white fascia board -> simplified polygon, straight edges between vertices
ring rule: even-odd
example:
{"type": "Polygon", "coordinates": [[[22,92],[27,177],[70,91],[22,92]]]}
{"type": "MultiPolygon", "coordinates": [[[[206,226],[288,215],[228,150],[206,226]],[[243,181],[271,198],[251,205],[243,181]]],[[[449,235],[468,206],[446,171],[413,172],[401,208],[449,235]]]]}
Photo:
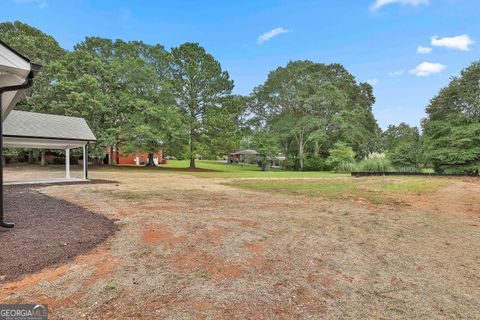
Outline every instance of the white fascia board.
{"type": "Polygon", "coordinates": [[[87,141],[64,140],[46,139],[29,138],[13,137],[3,136],[3,148],[27,148],[50,149],[63,149],[70,148],[70,149],[82,147],[87,144],[87,141]]]}

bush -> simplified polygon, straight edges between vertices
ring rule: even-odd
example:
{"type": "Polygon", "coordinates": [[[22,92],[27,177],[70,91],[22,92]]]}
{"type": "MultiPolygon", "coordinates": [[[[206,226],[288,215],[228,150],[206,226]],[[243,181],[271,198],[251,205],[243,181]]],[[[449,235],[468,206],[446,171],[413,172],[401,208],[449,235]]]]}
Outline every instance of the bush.
{"type": "Polygon", "coordinates": [[[356,163],[352,162],[342,162],[338,164],[335,166],[334,171],[338,173],[350,173],[356,171],[357,171],[357,167],[356,163]]]}
{"type": "Polygon", "coordinates": [[[421,173],[422,171],[423,170],[419,167],[411,166],[400,166],[402,167],[397,167],[395,168],[397,172],[404,173],[421,173]]]}
{"type": "Polygon", "coordinates": [[[480,170],[480,166],[479,165],[474,163],[474,164],[467,165],[449,166],[451,165],[441,166],[435,166],[435,172],[441,173],[444,174],[479,174],[480,170]]]}
{"type": "Polygon", "coordinates": [[[28,153],[24,151],[22,151],[18,154],[17,159],[17,161],[20,162],[27,162],[28,160],[28,153]]]}
{"type": "MultiPolygon", "coordinates": [[[[49,164],[56,164],[60,165],[61,164],[65,164],[65,158],[63,157],[55,157],[50,160],[46,162],[49,164]]],[[[73,165],[77,165],[78,163],[78,158],[74,157],[71,157],[70,160],[70,164],[73,165]]]]}
{"type": "Polygon", "coordinates": [[[391,171],[392,167],[390,161],[385,158],[377,157],[375,158],[366,158],[359,163],[358,166],[358,170],[362,172],[384,172],[391,171]]]}
{"type": "Polygon", "coordinates": [[[295,163],[294,159],[290,158],[288,158],[282,162],[282,165],[283,169],[288,170],[294,170],[295,168],[295,163]]]}
{"type": "Polygon", "coordinates": [[[327,159],[326,164],[331,167],[335,168],[342,163],[354,163],[355,155],[355,153],[351,147],[342,142],[337,142],[333,147],[333,148],[329,150],[330,155],[327,159]]]}
{"type": "Polygon", "coordinates": [[[325,164],[325,160],[319,157],[314,157],[312,158],[306,159],[305,163],[304,164],[304,171],[320,171],[324,170],[325,164]]]}

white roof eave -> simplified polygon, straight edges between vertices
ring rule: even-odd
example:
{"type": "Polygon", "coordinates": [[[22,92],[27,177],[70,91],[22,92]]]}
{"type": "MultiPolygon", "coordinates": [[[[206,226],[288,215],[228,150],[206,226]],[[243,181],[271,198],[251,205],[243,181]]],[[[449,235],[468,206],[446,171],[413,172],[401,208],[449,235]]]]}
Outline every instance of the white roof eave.
{"type": "MultiPolygon", "coordinates": [[[[24,57],[0,41],[0,87],[4,87],[18,85],[24,83],[32,69],[32,65],[29,60],[24,57]]],[[[1,113],[3,121],[21,97],[22,95],[22,90],[18,91],[10,91],[2,94],[2,108],[1,113]]]]}
{"type": "Polygon", "coordinates": [[[3,137],[3,148],[29,148],[52,149],[57,149],[78,148],[90,143],[87,141],[68,140],[56,139],[29,138],[16,137],[3,137]]]}

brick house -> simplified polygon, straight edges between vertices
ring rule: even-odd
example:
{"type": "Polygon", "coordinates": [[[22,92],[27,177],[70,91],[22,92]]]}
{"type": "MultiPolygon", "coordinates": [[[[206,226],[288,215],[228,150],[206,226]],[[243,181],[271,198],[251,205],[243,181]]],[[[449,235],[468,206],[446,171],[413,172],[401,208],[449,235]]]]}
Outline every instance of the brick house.
{"type": "MultiPolygon", "coordinates": [[[[148,163],[148,153],[144,153],[138,152],[135,154],[122,154],[120,147],[118,145],[110,147],[107,151],[107,155],[105,159],[105,163],[111,164],[126,165],[142,165],[148,163]]],[[[163,156],[163,151],[160,147],[159,149],[154,155],[154,163],[157,165],[164,161],[163,156]]]]}

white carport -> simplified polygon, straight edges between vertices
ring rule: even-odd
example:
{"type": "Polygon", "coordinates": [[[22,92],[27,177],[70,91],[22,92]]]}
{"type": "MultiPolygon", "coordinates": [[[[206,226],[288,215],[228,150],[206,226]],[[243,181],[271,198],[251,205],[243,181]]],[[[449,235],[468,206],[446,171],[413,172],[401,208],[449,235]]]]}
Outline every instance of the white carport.
{"type": "Polygon", "coordinates": [[[3,143],[3,147],[18,148],[58,149],[65,150],[65,179],[56,179],[25,181],[5,181],[5,184],[36,183],[67,182],[74,182],[88,179],[88,147],[89,143],[95,142],[96,138],[86,122],[83,118],[20,111],[12,110],[4,122],[3,143]],[[70,172],[70,150],[76,148],[83,148],[83,179],[78,179],[72,178],[70,172]]]}
{"type": "Polygon", "coordinates": [[[68,117],[16,111],[12,111],[15,105],[23,96],[25,90],[32,86],[34,77],[40,71],[41,66],[33,63],[28,59],[0,40],[0,114],[1,118],[0,125],[0,227],[13,228],[15,224],[4,222],[3,195],[3,155],[3,147],[41,148],[56,149],[64,149],[67,155],[65,180],[71,179],[70,174],[69,159],[70,149],[79,147],[83,147],[84,160],[83,179],[88,179],[88,144],[96,139],[83,118],[68,117]],[[5,136],[3,128],[5,124],[5,136]]]}

